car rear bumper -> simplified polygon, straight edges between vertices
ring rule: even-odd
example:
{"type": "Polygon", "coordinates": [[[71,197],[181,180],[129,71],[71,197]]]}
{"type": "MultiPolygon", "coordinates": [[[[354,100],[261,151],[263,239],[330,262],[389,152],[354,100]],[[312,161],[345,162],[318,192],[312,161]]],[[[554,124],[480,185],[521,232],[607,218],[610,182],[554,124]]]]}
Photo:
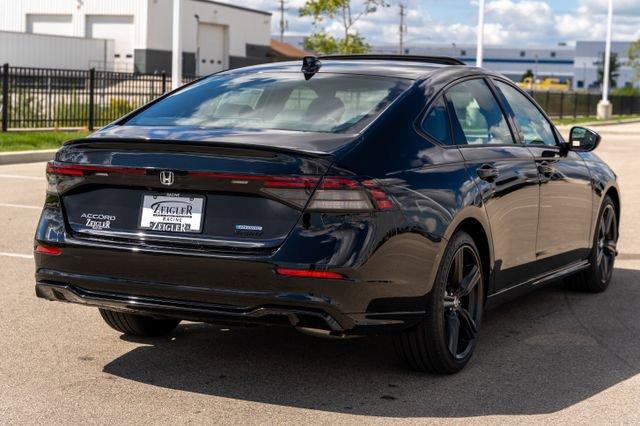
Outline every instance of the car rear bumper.
{"type": "Polygon", "coordinates": [[[353,324],[350,318],[340,315],[341,323],[326,312],[311,309],[279,306],[264,306],[248,309],[233,308],[228,306],[173,300],[158,299],[111,293],[89,291],[73,286],[60,283],[36,282],[36,296],[49,300],[67,302],[124,312],[154,316],[173,317],[185,320],[212,322],[284,324],[301,327],[325,330],[329,333],[344,334],[346,328],[353,324]]]}
{"type": "MultiPolygon", "coordinates": [[[[411,230],[387,232],[385,227],[358,217],[351,222],[339,217],[329,233],[297,227],[284,244],[274,251],[250,253],[157,245],[150,241],[110,241],[75,237],[66,231],[60,209],[54,205],[44,209],[34,243],[61,249],[59,256],[35,252],[37,295],[44,298],[158,316],[169,316],[198,321],[262,322],[323,329],[335,334],[363,334],[406,328],[415,324],[424,316],[426,295],[430,290],[442,247],[441,241],[411,230]],[[276,268],[337,272],[343,279],[328,279],[278,275],[276,268]]],[[[324,217],[325,225],[332,218],[324,217]]]]}
{"type": "Polygon", "coordinates": [[[169,299],[156,298],[89,290],[62,282],[38,281],[36,285],[36,296],[47,300],[66,302],[130,313],[160,317],[171,317],[184,320],[239,325],[264,324],[269,325],[286,325],[315,331],[319,334],[338,336],[380,333],[406,328],[418,322],[424,312],[392,312],[381,314],[348,314],[327,306],[321,307],[298,303],[289,305],[279,304],[258,304],[254,306],[236,306],[169,299]]]}
{"type": "Polygon", "coordinates": [[[354,335],[380,333],[406,328],[416,324],[424,314],[424,293],[411,283],[369,280],[357,269],[340,270],[349,278],[343,280],[287,277],[277,275],[274,271],[275,264],[266,259],[249,258],[243,260],[169,253],[71,245],[63,247],[63,254],[56,256],[36,253],[36,295],[44,299],[68,302],[120,311],[203,322],[287,325],[309,329],[321,330],[333,335],[354,335]]]}

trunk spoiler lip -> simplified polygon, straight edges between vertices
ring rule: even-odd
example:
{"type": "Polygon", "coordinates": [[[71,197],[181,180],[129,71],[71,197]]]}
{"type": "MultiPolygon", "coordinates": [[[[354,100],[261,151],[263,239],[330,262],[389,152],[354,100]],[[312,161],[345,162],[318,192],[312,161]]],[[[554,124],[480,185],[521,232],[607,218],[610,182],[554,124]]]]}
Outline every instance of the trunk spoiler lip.
{"type": "MultiPolygon", "coordinates": [[[[175,151],[185,152],[184,147],[202,148],[206,150],[207,147],[216,148],[216,147],[240,150],[248,150],[278,152],[286,154],[293,154],[316,158],[334,158],[339,150],[331,151],[319,151],[300,148],[293,148],[278,146],[247,143],[212,141],[167,140],[161,139],[131,138],[89,138],[72,139],[64,142],[60,149],[76,147],[82,145],[90,146],[101,145],[100,148],[110,145],[123,145],[129,143],[142,143],[149,144],[148,151],[153,151],[154,144],[157,149],[158,144],[168,146],[173,146],[183,148],[175,151]]],[[[136,148],[146,150],[143,144],[139,144],[136,148]]]]}
{"type": "Polygon", "coordinates": [[[103,137],[97,138],[89,137],[85,138],[73,139],[64,142],[60,149],[77,147],[83,145],[88,147],[95,146],[101,148],[111,145],[124,145],[128,143],[140,143],[135,148],[147,151],[153,151],[159,145],[181,147],[175,151],[185,152],[183,148],[190,147],[199,148],[205,150],[208,148],[223,148],[239,150],[249,150],[301,155],[314,158],[333,158],[337,156],[339,152],[358,140],[359,136],[355,135],[348,143],[333,150],[327,151],[323,151],[301,148],[297,148],[274,145],[267,145],[254,143],[217,141],[213,140],[202,141],[166,139],[130,138],[111,138],[103,137]]]}

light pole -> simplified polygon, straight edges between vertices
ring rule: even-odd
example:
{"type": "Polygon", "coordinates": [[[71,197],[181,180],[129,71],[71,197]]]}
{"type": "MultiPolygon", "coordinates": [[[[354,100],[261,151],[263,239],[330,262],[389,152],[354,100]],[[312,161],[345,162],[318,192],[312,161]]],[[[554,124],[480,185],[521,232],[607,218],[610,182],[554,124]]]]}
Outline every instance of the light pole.
{"type": "Polygon", "coordinates": [[[172,89],[175,89],[181,86],[182,82],[182,33],[181,28],[182,0],[173,0],[173,10],[172,33],[172,70],[171,74],[172,78],[172,89]]]}
{"type": "Polygon", "coordinates": [[[477,38],[476,67],[483,67],[483,53],[484,31],[484,24],[485,4],[485,0],[479,0],[479,12],[478,19],[477,38]]]}
{"type": "Polygon", "coordinates": [[[196,21],[196,66],[195,68],[196,76],[200,76],[200,36],[199,32],[200,24],[200,18],[198,14],[195,14],[194,17],[196,21]]]}
{"type": "Polygon", "coordinates": [[[612,114],[612,104],[610,103],[608,95],[610,78],[610,64],[611,48],[612,28],[613,6],[613,0],[608,0],[608,12],[607,19],[606,38],[604,60],[603,87],[602,98],[597,107],[597,118],[606,120],[611,118],[612,114]]]}

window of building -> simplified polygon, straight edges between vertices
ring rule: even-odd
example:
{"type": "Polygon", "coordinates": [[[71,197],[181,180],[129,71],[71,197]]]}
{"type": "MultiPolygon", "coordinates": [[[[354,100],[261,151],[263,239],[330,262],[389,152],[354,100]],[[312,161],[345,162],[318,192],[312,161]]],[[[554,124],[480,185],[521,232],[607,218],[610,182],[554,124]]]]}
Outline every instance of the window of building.
{"type": "Polygon", "coordinates": [[[554,58],[556,57],[556,52],[552,51],[550,54],[551,57],[554,58]]]}
{"type": "Polygon", "coordinates": [[[467,55],[467,51],[465,50],[461,50],[460,53],[461,57],[462,55],[463,57],[467,55]]]}
{"type": "Polygon", "coordinates": [[[525,57],[526,53],[525,51],[520,51],[520,57],[525,57]]]}

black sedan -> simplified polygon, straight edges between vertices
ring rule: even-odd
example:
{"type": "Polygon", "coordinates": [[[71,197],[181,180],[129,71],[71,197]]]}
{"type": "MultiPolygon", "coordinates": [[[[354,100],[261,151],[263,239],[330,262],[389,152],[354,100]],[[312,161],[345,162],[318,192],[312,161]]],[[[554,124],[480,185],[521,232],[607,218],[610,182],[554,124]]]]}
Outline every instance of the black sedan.
{"type": "Polygon", "coordinates": [[[412,369],[450,374],[464,368],[476,347],[483,310],[562,277],[574,288],[592,292],[604,291],[611,281],[618,237],[620,198],[615,173],[593,153],[601,138],[589,129],[575,127],[567,143],[535,101],[503,76],[440,57],[334,56],[243,68],[208,76],[163,96],[84,139],[67,142],[47,166],[48,186],[46,202],[35,236],[36,290],[38,297],[98,307],[106,323],[123,333],[141,336],[167,335],[183,320],[237,324],[284,324],[318,336],[343,337],[392,332],[398,353],[412,369]]]}

